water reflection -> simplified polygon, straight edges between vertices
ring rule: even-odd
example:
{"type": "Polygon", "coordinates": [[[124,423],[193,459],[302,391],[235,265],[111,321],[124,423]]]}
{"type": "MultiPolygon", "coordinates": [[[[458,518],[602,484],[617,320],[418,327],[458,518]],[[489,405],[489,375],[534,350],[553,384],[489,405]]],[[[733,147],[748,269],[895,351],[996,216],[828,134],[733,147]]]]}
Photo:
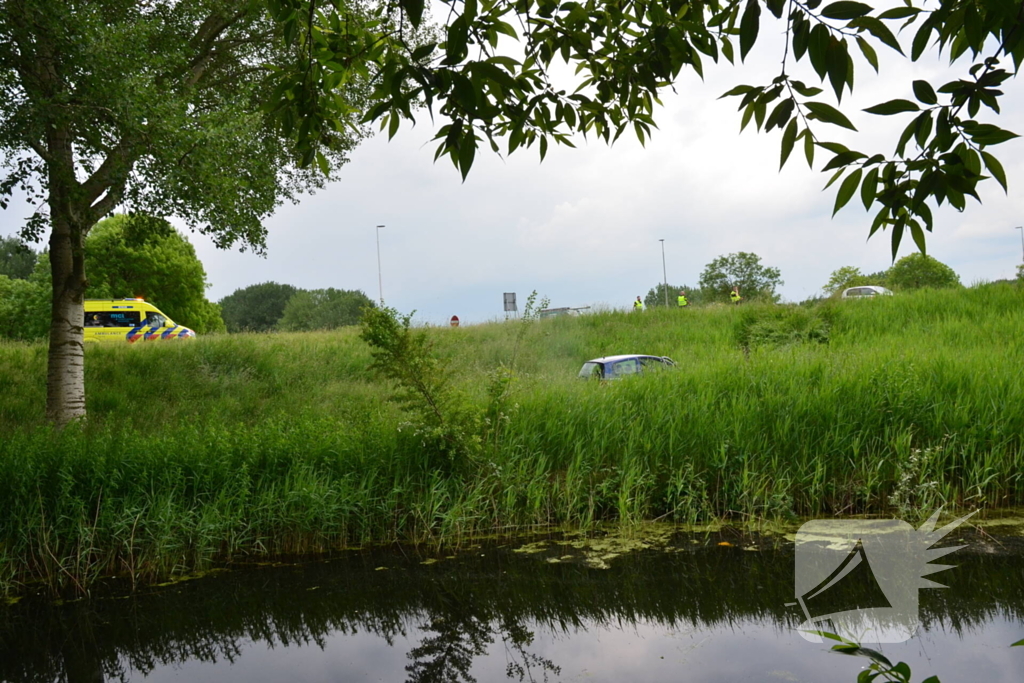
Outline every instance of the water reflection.
{"type": "MultiPolygon", "coordinates": [[[[804,618],[793,602],[793,547],[768,543],[754,551],[716,545],[717,538],[678,536],[671,551],[649,550],[614,559],[608,569],[594,569],[566,556],[562,546],[528,557],[497,546],[481,547],[425,566],[424,557],[393,552],[354,553],[328,562],[271,568],[244,568],[124,598],[104,598],[58,606],[26,601],[0,612],[0,681],[16,681],[243,680],[378,680],[423,683],[568,680],[838,680],[854,681],[858,662],[824,654],[827,648],[804,643],[793,630],[804,618]]],[[[951,589],[922,591],[921,618],[927,633],[894,655],[921,665],[921,673],[943,673],[942,681],[979,680],[973,673],[985,672],[989,680],[1020,681],[1024,672],[1024,649],[1007,646],[1024,635],[1024,556],[1018,548],[974,542],[955,559],[961,565],[941,576],[951,589]]]]}

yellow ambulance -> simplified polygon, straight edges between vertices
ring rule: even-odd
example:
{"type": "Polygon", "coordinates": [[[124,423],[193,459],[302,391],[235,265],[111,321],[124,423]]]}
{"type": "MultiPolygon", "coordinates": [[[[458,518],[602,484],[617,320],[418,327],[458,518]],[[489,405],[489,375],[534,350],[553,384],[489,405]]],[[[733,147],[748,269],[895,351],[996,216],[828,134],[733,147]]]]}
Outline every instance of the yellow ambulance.
{"type": "Polygon", "coordinates": [[[153,305],[139,298],[102,300],[90,299],[85,300],[84,342],[130,342],[195,338],[195,331],[176,324],[153,305]]]}

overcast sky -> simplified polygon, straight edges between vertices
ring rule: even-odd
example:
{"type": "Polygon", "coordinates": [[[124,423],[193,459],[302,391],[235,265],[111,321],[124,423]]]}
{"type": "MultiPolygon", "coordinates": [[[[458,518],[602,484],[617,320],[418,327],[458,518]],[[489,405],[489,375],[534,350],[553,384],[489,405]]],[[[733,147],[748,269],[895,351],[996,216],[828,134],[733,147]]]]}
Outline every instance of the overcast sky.
{"type": "MultiPolygon", "coordinates": [[[[704,266],[718,256],[740,251],[753,252],[782,272],[784,300],[799,301],[819,293],[832,271],[847,264],[871,273],[891,265],[888,233],[866,240],[872,217],[856,199],[831,219],[835,188],[821,192],[827,176],[807,168],[799,149],[779,173],[779,131],[761,135],[751,127],[739,134],[738,98],[715,99],[737,83],[764,84],[777,74],[782,52],[766,32],[743,67],[707,64],[705,82],[685,71],[655,115],[660,127],[645,149],[626,133],[614,147],[579,140],[577,149],[553,148],[541,164],[536,149],[521,150],[505,160],[482,149],[466,183],[447,159],[434,163],[431,123],[425,119],[415,128],[406,127],[389,143],[384,134],[363,142],[330,185],[296,205],[285,205],[268,220],[268,257],[216,249],[206,237],[189,233],[209,276],[208,298],[215,301],[244,286],[271,280],[306,288],[360,289],[376,300],[379,296],[376,225],[387,226],[379,231],[382,291],[386,303],[425,322],[440,323],[457,314],[466,323],[502,317],[502,292],[516,292],[521,306],[532,289],[550,300],[550,306],[625,306],[662,280],[662,243],[670,284],[696,285],[704,266]]],[[[1023,255],[1019,225],[1024,225],[1022,143],[1016,139],[992,149],[1003,162],[1011,188],[1008,197],[992,179],[981,184],[982,206],[970,199],[964,214],[945,208],[935,212],[936,230],[929,238],[929,253],[954,268],[964,283],[1013,277],[1023,255]]],[[[928,56],[915,66],[881,45],[882,76],[878,78],[858,55],[856,95],[842,107],[861,132],[856,134],[818,122],[816,134],[866,152],[890,154],[909,115],[877,118],[858,110],[894,97],[910,98],[913,78],[940,78],[944,62],[928,56]]],[[[980,116],[1016,132],[1024,132],[1024,104],[1014,80],[1004,86],[1003,117],[980,116]]],[[[0,235],[15,234],[29,212],[24,204],[13,203],[0,216],[0,235]]],[[[811,85],[819,82],[807,63],[790,70],[811,85]]],[[[908,234],[900,255],[915,249],[908,234]]],[[[817,168],[831,155],[819,149],[817,168]]],[[[969,62],[952,73],[965,75],[969,62]]]]}

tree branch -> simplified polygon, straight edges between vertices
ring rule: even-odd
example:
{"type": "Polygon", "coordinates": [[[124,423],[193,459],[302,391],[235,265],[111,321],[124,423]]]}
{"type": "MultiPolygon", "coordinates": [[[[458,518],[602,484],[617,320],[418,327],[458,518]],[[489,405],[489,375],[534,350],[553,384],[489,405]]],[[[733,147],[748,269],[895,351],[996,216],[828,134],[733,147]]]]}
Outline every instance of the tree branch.
{"type": "Polygon", "coordinates": [[[81,186],[83,202],[91,207],[105,191],[109,195],[110,190],[116,183],[115,178],[118,173],[126,170],[132,164],[134,155],[132,147],[126,138],[120,141],[109,153],[101,165],[81,186]]]}

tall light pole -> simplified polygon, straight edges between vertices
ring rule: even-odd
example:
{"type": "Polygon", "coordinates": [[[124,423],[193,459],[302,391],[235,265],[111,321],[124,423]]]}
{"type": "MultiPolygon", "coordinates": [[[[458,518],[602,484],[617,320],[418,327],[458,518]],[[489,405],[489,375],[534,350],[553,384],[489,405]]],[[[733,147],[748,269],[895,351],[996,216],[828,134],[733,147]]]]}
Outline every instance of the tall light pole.
{"type": "Polygon", "coordinates": [[[1021,230],[1022,252],[1022,261],[1024,261],[1024,226],[1017,226],[1015,229],[1021,230]]]}
{"type": "Polygon", "coordinates": [[[667,276],[667,272],[665,264],[664,239],[659,239],[661,246],[663,261],[664,294],[665,303],[666,309],[668,306],[668,295],[667,276]]]}
{"type": "Polygon", "coordinates": [[[380,229],[385,227],[385,225],[377,225],[376,228],[377,253],[378,261],[379,295],[381,307],[384,303],[382,292],[381,260],[380,257],[379,232],[380,229]]]}

